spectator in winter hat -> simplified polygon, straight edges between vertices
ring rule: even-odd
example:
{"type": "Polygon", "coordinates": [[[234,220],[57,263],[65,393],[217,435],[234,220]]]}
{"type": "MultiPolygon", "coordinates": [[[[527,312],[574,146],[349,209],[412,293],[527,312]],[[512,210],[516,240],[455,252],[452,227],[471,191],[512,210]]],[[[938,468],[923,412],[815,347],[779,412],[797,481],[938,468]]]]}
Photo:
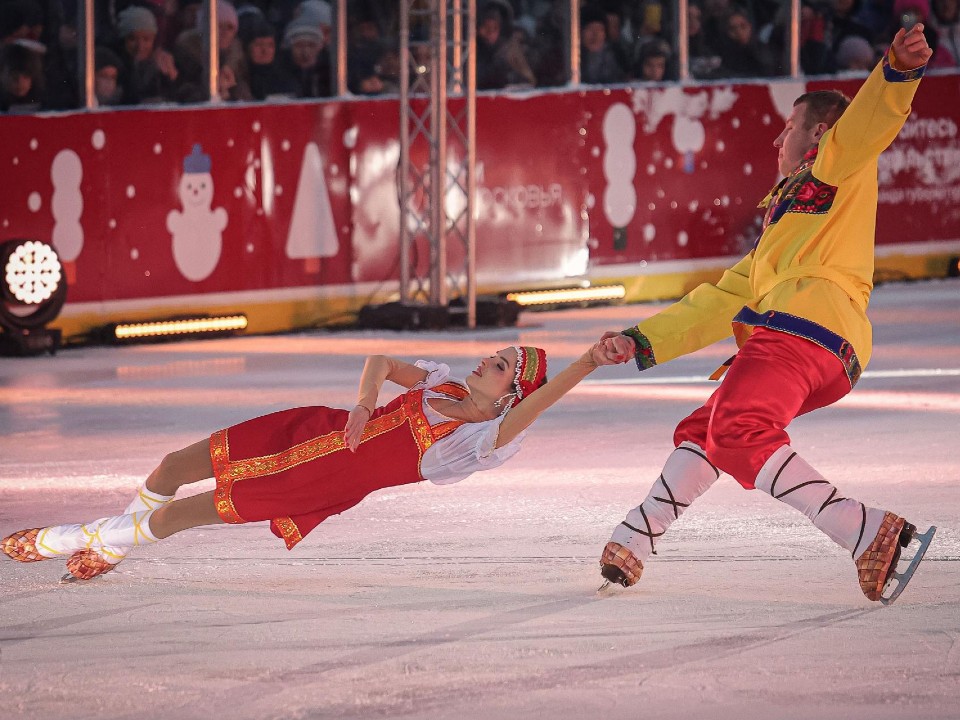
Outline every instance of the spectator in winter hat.
{"type": "Polygon", "coordinates": [[[536,77],[531,69],[520,45],[513,34],[513,8],[506,0],[487,0],[478,14],[478,23],[476,41],[476,72],[478,89],[496,89],[519,84],[532,86],[536,84],[536,77]]]}
{"type": "Polygon", "coordinates": [[[581,13],[581,82],[589,84],[621,83],[627,79],[625,70],[620,65],[607,39],[606,26],[607,16],[601,9],[587,6],[581,13]]]}
{"type": "Polygon", "coordinates": [[[332,34],[333,13],[330,3],[323,0],[305,0],[296,8],[296,20],[317,27],[323,35],[323,47],[329,47],[332,34]]]}
{"type": "Polygon", "coordinates": [[[296,19],[287,26],[284,33],[283,43],[284,47],[291,47],[295,41],[309,41],[310,44],[309,49],[318,51],[324,48],[324,40],[323,35],[319,28],[313,24],[296,19]]]}
{"type": "Polygon", "coordinates": [[[118,56],[108,48],[101,46],[95,48],[94,61],[95,68],[94,89],[98,105],[103,106],[119,105],[122,100],[123,90],[119,83],[119,79],[123,64],[118,56]]]}
{"type": "Polygon", "coordinates": [[[392,57],[387,59],[388,47],[381,36],[380,28],[376,18],[370,13],[362,10],[351,18],[347,56],[347,85],[350,93],[362,95],[374,95],[387,91],[383,75],[384,64],[392,64],[392,57]]]}
{"type": "Polygon", "coordinates": [[[838,71],[870,71],[877,63],[876,53],[870,43],[862,37],[855,35],[849,35],[840,42],[835,54],[836,66],[838,71]]]}
{"type": "Polygon", "coordinates": [[[838,50],[841,42],[848,36],[855,35],[862,37],[870,43],[873,37],[872,31],[860,22],[858,15],[862,0],[830,0],[830,18],[831,32],[834,54],[838,50]]]}
{"type": "Polygon", "coordinates": [[[172,50],[179,35],[186,30],[194,28],[198,25],[198,16],[203,8],[201,0],[167,0],[165,20],[159,33],[158,44],[165,49],[172,50]]]}
{"type": "Polygon", "coordinates": [[[20,39],[8,43],[0,48],[0,113],[31,113],[42,109],[45,98],[42,65],[42,54],[37,49],[37,44],[25,39],[20,39]]]}
{"type": "Polygon", "coordinates": [[[669,52],[665,42],[661,40],[646,41],[640,48],[637,66],[636,78],[641,81],[660,82],[665,79],[669,52]]]}
{"type": "MultiPolygon", "coordinates": [[[[217,40],[219,52],[220,73],[229,88],[220,87],[221,93],[228,100],[251,100],[252,96],[249,86],[249,75],[242,45],[238,37],[239,21],[237,12],[233,5],[225,0],[217,0],[217,40]]],[[[177,39],[173,50],[177,65],[184,77],[178,96],[183,103],[204,100],[206,87],[204,72],[205,64],[205,37],[208,33],[209,17],[202,10],[197,17],[197,27],[184,31],[177,39]]]]}
{"type": "Polygon", "coordinates": [[[726,17],[726,36],[720,46],[721,67],[719,71],[720,77],[768,77],[773,75],[776,63],[775,57],[768,46],[758,40],[750,16],[744,8],[735,8],[726,17]]]}
{"type": "Polygon", "coordinates": [[[117,17],[117,35],[124,39],[135,34],[140,34],[140,38],[147,38],[150,42],[145,54],[141,51],[137,53],[138,59],[144,59],[153,48],[153,39],[157,34],[157,18],[151,11],[138,5],[131,5],[121,10],[117,17]]]}
{"type": "Polygon", "coordinates": [[[331,95],[330,68],[329,54],[325,50],[322,32],[313,24],[296,19],[289,24],[284,33],[281,67],[293,77],[297,84],[297,97],[327,97],[331,95]]]}
{"type": "Polygon", "coordinates": [[[296,97],[297,87],[292,77],[281,68],[277,57],[275,31],[272,25],[261,17],[253,20],[246,29],[243,36],[243,41],[250,74],[250,87],[253,99],[262,100],[272,97],[296,97]]]}
{"type": "Polygon", "coordinates": [[[133,104],[162,102],[172,98],[174,83],[177,79],[178,71],[171,55],[165,51],[156,47],[157,23],[153,12],[141,6],[128,6],[117,15],[117,29],[119,40],[118,54],[123,64],[120,75],[120,83],[123,88],[123,104],[133,104]]]}

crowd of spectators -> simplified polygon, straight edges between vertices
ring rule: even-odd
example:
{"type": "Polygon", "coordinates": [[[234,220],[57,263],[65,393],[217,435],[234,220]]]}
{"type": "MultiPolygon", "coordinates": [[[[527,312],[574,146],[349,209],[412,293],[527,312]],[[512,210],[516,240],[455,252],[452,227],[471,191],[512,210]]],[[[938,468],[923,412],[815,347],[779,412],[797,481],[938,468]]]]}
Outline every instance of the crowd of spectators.
{"type": "MultiPolygon", "coordinates": [[[[200,0],[95,0],[95,93],[99,106],[202,102],[209,96],[204,64],[208,17],[200,0]]],[[[219,98],[225,101],[328,97],[336,90],[331,80],[333,7],[327,0],[218,0],[219,98]]],[[[924,22],[929,44],[935,51],[931,67],[960,66],[960,0],[802,0],[800,36],[802,73],[812,75],[868,69],[875,64],[898,27],[924,22]]],[[[82,22],[83,0],[0,0],[0,113],[77,108],[82,100],[78,69],[78,22],[82,22]]],[[[478,89],[554,87],[568,83],[569,0],[478,0],[476,60],[478,89]]],[[[674,0],[582,0],[580,7],[580,80],[587,85],[670,80],[678,77],[674,0]]],[[[692,77],[700,79],[767,77],[788,74],[789,0],[690,0],[688,8],[689,67],[692,77]]],[[[398,92],[400,75],[398,0],[347,0],[347,87],[352,94],[369,95],[398,92]]],[[[422,40],[426,29],[413,25],[410,33],[422,40]]]]}
{"type": "MultiPolygon", "coordinates": [[[[801,0],[799,68],[804,75],[823,75],[872,69],[889,45],[897,29],[923,22],[928,42],[935,54],[929,65],[933,68],[955,68],[960,66],[960,19],[957,0],[801,0]]],[[[687,27],[690,75],[697,79],[751,78],[780,76],[790,74],[789,50],[790,0],[689,0],[687,14],[687,27]]],[[[587,83],[610,83],[676,79],[679,70],[674,43],[676,35],[675,4],[667,0],[586,0],[581,7],[581,81],[587,83]]]]}

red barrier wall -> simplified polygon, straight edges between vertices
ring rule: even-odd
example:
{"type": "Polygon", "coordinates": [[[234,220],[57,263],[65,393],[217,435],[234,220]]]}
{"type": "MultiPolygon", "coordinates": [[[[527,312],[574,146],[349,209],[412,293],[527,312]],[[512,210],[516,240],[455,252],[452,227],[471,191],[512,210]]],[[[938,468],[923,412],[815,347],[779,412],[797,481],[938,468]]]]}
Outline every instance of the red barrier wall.
{"type": "MultiPolygon", "coordinates": [[[[249,311],[253,330],[274,330],[316,324],[395,290],[398,274],[397,99],[324,101],[300,104],[114,111],[26,117],[0,117],[0,169],[0,238],[35,237],[53,242],[69,269],[69,299],[60,322],[68,334],[79,334],[108,321],[217,310],[249,311]]],[[[562,285],[581,279],[646,278],[630,288],[634,300],[681,292],[702,267],[712,271],[750,249],[761,221],[755,205],[778,180],[773,142],[797,94],[825,83],[776,83],[628,88],[477,98],[477,235],[479,284],[488,291],[562,285]],[[655,278],[673,274],[679,283],[656,283],[655,278]]],[[[960,254],[960,75],[924,78],[905,131],[881,159],[877,264],[911,275],[935,274],[943,254],[960,254]]],[[[828,83],[853,95],[862,80],[828,83]]]]}

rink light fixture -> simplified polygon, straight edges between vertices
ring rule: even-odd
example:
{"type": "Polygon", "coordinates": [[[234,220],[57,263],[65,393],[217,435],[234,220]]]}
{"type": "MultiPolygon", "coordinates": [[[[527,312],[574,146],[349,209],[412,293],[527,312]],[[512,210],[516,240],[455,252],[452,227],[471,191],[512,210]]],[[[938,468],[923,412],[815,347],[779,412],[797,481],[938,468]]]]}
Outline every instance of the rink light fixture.
{"type": "Polygon", "coordinates": [[[159,321],[131,323],[120,323],[110,326],[113,342],[136,341],[145,341],[163,339],[176,339],[192,336],[220,336],[245,330],[249,322],[244,314],[226,316],[181,318],[159,321]]]}
{"type": "Polygon", "coordinates": [[[0,336],[0,355],[36,355],[44,352],[55,353],[60,343],[60,330],[44,327],[57,317],[65,301],[67,288],[61,264],[56,252],[50,244],[38,240],[16,239],[0,244],[0,271],[3,279],[0,283],[0,327],[4,331],[0,336]]]}
{"type": "Polygon", "coordinates": [[[948,262],[947,277],[960,277],[960,256],[950,258],[948,262]]]}
{"type": "Polygon", "coordinates": [[[620,285],[603,286],[537,291],[530,291],[507,293],[506,298],[523,306],[552,305],[570,303],[599,302],[621,300],[626,296],[625,287],[620,285]]]}

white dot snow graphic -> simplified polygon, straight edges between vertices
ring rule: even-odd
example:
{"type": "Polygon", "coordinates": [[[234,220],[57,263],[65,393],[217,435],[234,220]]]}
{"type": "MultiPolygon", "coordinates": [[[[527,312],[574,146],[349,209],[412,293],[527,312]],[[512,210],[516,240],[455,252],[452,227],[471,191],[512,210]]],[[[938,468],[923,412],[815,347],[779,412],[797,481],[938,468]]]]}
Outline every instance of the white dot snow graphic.
{"type": "Polygon", "coordinates": [[[607,110],[603,123],[603,136],[606,149],[603,160],[604,177],[607,183],[603,198],[603,209],[609,223],[614,227],[625,227],[633,218],[636,208],[637,199],[634,181],[636,170],[636,158],[633,146],[636,129],[636,122],[632,112],[628,106],[622,103],[615,103],[607,110]]]}

